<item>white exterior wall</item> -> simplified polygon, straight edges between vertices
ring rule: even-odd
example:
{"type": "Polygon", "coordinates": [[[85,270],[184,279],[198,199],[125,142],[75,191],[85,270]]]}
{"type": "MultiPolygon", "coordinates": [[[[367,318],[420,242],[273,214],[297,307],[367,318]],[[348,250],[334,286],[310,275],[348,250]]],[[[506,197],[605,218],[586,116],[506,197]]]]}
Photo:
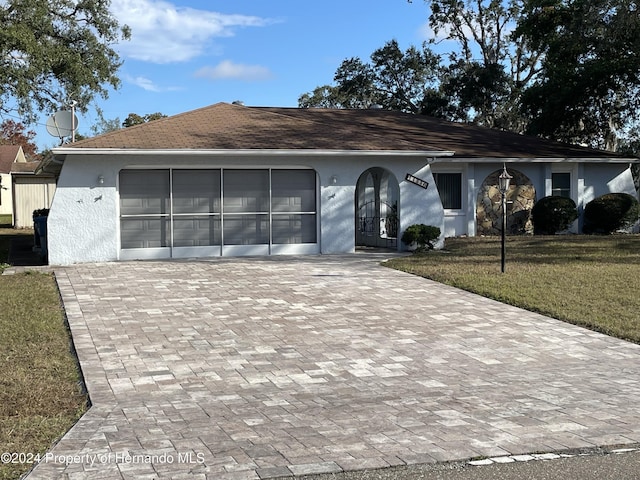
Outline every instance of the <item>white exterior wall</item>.
{"type": "MultiPolygon", "coordinates": [[[[400,190],[398,236],[411,224],[423,224],[437,226],[444,232],[444,217],[441,203],[430,168],[427,164],[427,159],[412,159],[405,157],[388,157],[374,159],[366,156],[354,157],[347,158],[321,159],[315,167],[320,177],[321,193],[321,253],[350,253],[355,251],[356,186],[359,178],[368,169],[376,167],[384,168],[392,173],[398,182],[400,190]],[[429,187],[425,189],[405,180],[407,173],[429,182],[429,187]],[[331,184],[331,179],[334,175],[337,180],[335,185],[331,184]]],[[[398,238],[398,250],[407,249],[398,238]]]]}
{"type": "MultiPolygon", "coordinates": [[[[590,163],[568,162],[528,162],[519,161],[515,162],[506,162],[507,170],[517,170],[529,178],[536,191],[536,201],[552,194],[552,173],[563,172],[571,172],[571,197],[575,202],[581,215],[586,203],[603,194],[616,192],[627,193],[637,196],[630,167],[625,163],[590,163]]],[[[463,209],[459,212],[445,211],[445,226],[446,236],[455,236],[464,235],[475,236],[476,230],[475,222],[477,202],[477,196],[486,177],[498,170],[502,170],[503,166],[502,162],[476,163],[471,159],[467,162],[457,162],[447,166],[447,158],[439,160],[433,167],[434,171],[441,172],[463,171],[463,209]]],[[[575,225],[573,231],[577,233],[581,230],[581,216],[579,225],[575,225]]]]}
{"type": "Polygon", "coordinates": [[[13,201],[12,180],[10,174],[0,174],[0,214],[7,215],[13,215],[13,201]]]}
{"type": "Polygon", "coordinates": [[[627,193],[632,195],[637,198],[637,194],[633,180],[631,170],[627,164],[586,164],[581,167],[581,177],[583,180],[579,193],[580,207],[584,208],[587,203],[600,196],[609,193],[627,193]]]}
{"type": "MultiPolygon", "coordinates": [[[[462,162],[447,167],[444,157],[430,167],[428,159],[409,156],[335,155],[232,156],[186,154],[161,157],[152,155],[124,156],[73,155],[66,159],[59,179],[48,222],[50,264],[65,264],[119,260],[119,200],[117,185],[119,171],[125,168],[312,168],[318,173],[318,240],[320,252],[325,254],[354,252],[355,248],[356,224],[356,184],[362,173],[371,168],[378,167],[389,170],[400,184],[398,237],[412,224],[425,224],[439,227],[443,233],[438,246],[442,246],[444,236],[475,235],[475,217],[478,192],[485,178],[503,166],[501,162],[484,163],[462,162]],[[452,171],[451,167],[463,172],[463,208],[458,212],[444,212],[431,170],[452,171]],[[407,173],[429,182],[429,187],[425,189],[405,180],[407,173]],[[104,177],[104,184],[99,184],[99,176],[104,177]]],[[[536,190],[537,199],[551,194],[551,173],[557,171],[572,171],[572,196],[581,211],[587,202],[600,195],[611,192],[636,193],[628,164],[583,164],[564,162],[507,162],[507,168],[520,171],[530,179],[536,190]]],[[[404,246],[398,238],[398,250],[405,250],[404,246]]]]}
{"type": "MultiPolygon", "coordinates": [[[[313,168],[318,174],[319,189],[318,216],[320,223],[318,238],[321,253],[352,253],[355,249],[356,200],[355,196],[356,184],[361,174],[371,167],[381,167],[391,171],[399,182],[400,192],[400,217],[399,236],[410,224],[423,223],[444,229],[443,211],[430,169],[425,159],[412,157],[339,155],[232,156],[192,155],[185,154],[161,157],[152,155],[127,156],[77,155],[68,156],[62,168],[48,221],[48,238],[49,264],[56,265],[119,260],[119,198],[117,188],[119,171],[125,168],[313,168]],[[426,190],[403,179],[407,172],[430,183],[426,190]],[[101,176],[105,179],[103,184],[98,183],[101,176]],[[331,180],[334,175],[337,180],[334,185],[331,180]]],[[[404,248],[399,240],[399,249],[404,248]]]]}
{"type": "Polygon", "coordinates": [[[122,164],[116,159],[110,160],[96,156],[88,157],[68,157],[62,169],[47,222],[49,264],[62,265],[75,263],[109,261],[116,260],[118,255],[117,225],[118,221],[118,200],[116,188],[117,174],[122,164]],[[98,179],[101,174],[104,178],[104,184],[100,185],[98,179]]]}
{"type": "MultiPolygon", "coordinates": [[[[427,190],[405,180],[403,173],[397,172],[401,175],[400,190],[401,197],[400,216],[400,223],[397,236],[401,237],[402,233],[410,226],[414,224],[422,224],[434,226],[440,228],[441,232],[441,236],[436,244],[436,248],[442,248],[444,244],[444,234],[445,230],[444,217],[444,212],[437,188],[429,165],[425,165],[418,167],[414,172],[410,170],[407,172],[429,183],[427,190]]],[[[400,249],[407,249],[401,244],[400,237],[398,241],[400,249]]],[[[407,169],[412,168],[407,164],[407,169]]]]}

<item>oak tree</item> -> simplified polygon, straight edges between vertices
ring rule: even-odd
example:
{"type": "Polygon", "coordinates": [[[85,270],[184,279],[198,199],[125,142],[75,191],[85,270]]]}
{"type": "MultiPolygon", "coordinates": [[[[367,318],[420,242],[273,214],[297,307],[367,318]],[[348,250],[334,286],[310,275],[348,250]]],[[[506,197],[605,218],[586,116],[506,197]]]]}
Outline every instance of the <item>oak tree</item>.
{"type": "Polygon", "coordinates": [[[374,105],[379,105],[384,108],[420,114],[425,108],[424,101],[429,95],[436,96],[436,87],[440,73],[440,58],[425,45],[420,48],[412,46],[405,51],[401,50],[396,40],[392,40],[372,53],[370,62],[365,62],[357,57],[344,60],[337,70],[334,77],[335,85],[326,85],[318,87],[310,93],[303,94],[298,101],[300,107],[361,108],[368,108],[374,105]]]}
{"type": "Polygon", "coordinates": [[[525,93],[522,100],[524,109],[530,118],[530,133],[611,150],[617,150],[619,140],[637,130],[640,119],[640,13],[637,0],[528,0],[515,34],[544,53],[542,69],[535,82],[525,93]]]}
{"type": "Polygon", "coordinates": [[[109,87],[118,88],[119,80],[116,74],[122,62],[112,46],[119,41],[130,37],[129,27],[119,25],[109,10],[110,0],[4,0],[0,4],[0,113],[16,112],[27,122],[34,121],[40,112],[50,113],[73,100],[77,103],[79,111],[84,112],[92,99],[96,96],[107,97],[109,87]]]}

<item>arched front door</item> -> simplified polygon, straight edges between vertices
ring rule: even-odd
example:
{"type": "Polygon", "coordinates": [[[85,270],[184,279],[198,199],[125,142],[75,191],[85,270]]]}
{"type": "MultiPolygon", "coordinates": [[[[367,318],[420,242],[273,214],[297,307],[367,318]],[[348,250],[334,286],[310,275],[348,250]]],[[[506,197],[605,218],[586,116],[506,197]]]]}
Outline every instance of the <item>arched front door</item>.
{"type": "Polygon", "coordinates": [[[398,221],[399,215],[399,185],[394,175],[385,169],[376,167],[365,171],[359,178],[356,189],[356,246],[397,248],[398,221]]]}

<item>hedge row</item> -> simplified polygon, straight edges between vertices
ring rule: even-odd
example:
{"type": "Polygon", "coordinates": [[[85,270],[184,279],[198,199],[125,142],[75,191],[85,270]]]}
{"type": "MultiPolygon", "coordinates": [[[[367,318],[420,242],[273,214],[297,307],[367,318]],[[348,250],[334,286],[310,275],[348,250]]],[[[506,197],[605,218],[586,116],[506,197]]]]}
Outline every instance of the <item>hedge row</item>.
{"type": "MultiPolygon", "coordinates": [[[[627,229],[637,223],[640,216],[640,205],[634,196],[624,193],[609,193],[601,196],[593,200],[586,205],[584,211],[584,218],[583,233],[590,234],[609,234],[616,231],[627,229]]],[[[542,199],[535,204],[532,210],[532,218],[535,234],[553,234],[568,229],[572,222],[579,217],[574,201],[568,198],[550,196],[542,199]]]]}

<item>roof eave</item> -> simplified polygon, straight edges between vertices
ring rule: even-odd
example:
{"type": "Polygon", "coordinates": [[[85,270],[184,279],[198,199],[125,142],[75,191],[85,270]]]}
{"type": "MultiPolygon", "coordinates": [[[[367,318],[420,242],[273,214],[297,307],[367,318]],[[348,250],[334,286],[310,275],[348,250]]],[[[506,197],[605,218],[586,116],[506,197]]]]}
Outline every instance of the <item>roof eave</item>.
{"type": "Polygon", "coordinates": [[[67,155],[131,155],[144,156],[148,155],[161,156],[180,155],[203,156],[231,156],[238,157],[242,156],[281,157],[305,155],[305,156],[324,157],[332,156],[341,157],[370,156],[375,157],[385,156],[402,157],[419,157],[424,158],[451,157],[456,152],[437,150],[330,150],[308,149],[247,149],[237,150],[215,149],[164,149],[160,150],[150,149],[118,148],[55,148],[51,151],[55,157],[64,159],[67,155]]]}
{"type": "Polygon", "coordinates": [[[604,156],[600,157],[454,157],[444,160],[436,158],[435,163],[445,161],[448,163],[570,163],[574,162],[587,163],[640,163],[640,158],[630,157],[608,157],[604,156]]]}
{"type": "Polygon", "coordinates": [[[303,154],[307,156],[392,156],[447,157],[454,155],[455,151],[427,150],[336,150],[314,149],[142,149],[120,148],[63,148],[52,148],[52,153],[57,156],[76,155],[157,155],[172,156],[177,155],[236,156],[251,156],[255,155],[266,156],[293,156],[303,154]]]}
{"type": "Polygon", "coordinates": [[[68,155],[132,155],[141,156],[152,155],[175,156],[180,155],[209,156],[294,156],[302,154],[308,156],[378,156],[427,157],[432,158],[433,162],[464,163],[567,163],[575,162],[588,163],[640,163],[640,158],[607,156],[587,157],[460,157],[455,157],[455,151],[433,150],[336,150],[314,149],[143,149],[121,148],[79,148],[60,147],[52,149],[52,153],[57,157],[64,157],[68,155]]]}

